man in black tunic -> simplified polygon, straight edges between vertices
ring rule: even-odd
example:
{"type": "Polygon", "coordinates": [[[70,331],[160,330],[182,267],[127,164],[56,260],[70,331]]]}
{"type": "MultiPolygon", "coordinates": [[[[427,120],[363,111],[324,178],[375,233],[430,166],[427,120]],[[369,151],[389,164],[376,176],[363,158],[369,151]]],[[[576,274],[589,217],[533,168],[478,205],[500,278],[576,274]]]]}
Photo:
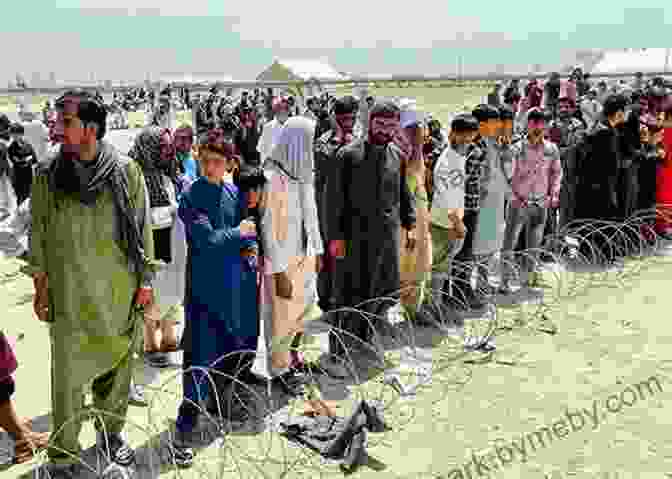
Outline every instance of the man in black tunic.
{"type": "Polygon", "coordinates": [[[335,294],[338,307],[352,307],[367,312],[366,317],[359,312],[347,313],[343,329],[369,343],[374,333],[369,325],[385,314],[394,303],[388,298],[398,296],[400,285],[400,226],[406,229],[405,241],[412,241],[412,231],[416,224],[415,201],[406,183],[401,152],[391,141],[400,126],[400,109],[391,102],[374,105],[370,115],[370,126],[368,138],[355,141],[338,152],[329,180],[335,187],[329,189],[328,201],[330,213],[327,219],[329,239],[329,248],[331,255],[341,260],[336,268],[335,294]]]}
{"type": "MultiPolygon", "coordinates": [[[[563,179],[560,196],[559,225],[563,227],[570,223],[574,218],[574,212],[577,178],[576,173],[577,163],[577,150],[586,133],[585,129],[581,121],[572,116],[576,106],[571,98],[564,96],[558,99],[558,116],[552,120],[549,126],[550,141],[558,146],[561,158],[563,173],[563,179]]],[[[549,215],[545,236],[556,232],[553,222],[557,220],[554,213],[549,215]]]]}
{"type": "MultiPolygon", "coordinates": [[[[621,95],[610,95],[605,101],[603,110],[605,118],[596,124],[592,131],[587,135],[583,145],[581,157],[577,163],[576,174],[577,182],[574,218],[595,222],[597,220],[619,220],[621,205],[619,205],[618,182],[623,163],[621,136],[620,130],[625,120],[626,99],[621,95]]],[[[592,243],[599,249],[605,259],[609,262],[613,259],[612,245],[608,239],[609,232],[602,228],[599,232],[595,231],[591,236],[592,243]]],[[[595,230],[598,224],[594,222],[591,230],[595,230]]],[[[588,257],[592,256],[592,252],[586,250],[588,257]]]]}
{"type": "Polygon", "coordinates": [[[241,102],[238,108],[238,115],[240,126],[236,131],[235,141],[241,156],[242,161],[246,166],[257,167],[261,165],[261,155],[257,150],[257,146],[261,133],[261,127],[257,120],[256,114],[250,102],[241,102]]]}
{"type": "Polygon", "coordinates": [[[17,198],[17,204],[19,205],[30,196],[33,174],[33,168],[38,163],[36,154],[33,148],[24,138],[25,131],[23,126],[17,123],[10,126],[10,134],[12,138],[12,142],[8,148],[7,153],[14,169],[13,185],[17,198]]]}
{"type": "MultiPolygon", "coordinates": [[[[333,259],[328,253],[328,241],[329,237],[327,219],[330,213],[330,207],[327,200],[328,196],[327,186],[330,185],[331,171],[338,152],[342,148],[354,140],[353,130],[358,107],[357,101],[350,95],[336,100],[334,105],[333,114],[335,127],[319,137],[315,143],[315,189],[321,233],[325,246],[325,264],[323,268],[318,274],[318,291],[320,299],[320,306],[325,312],[333,309],[332,285],[334,264],[333,259]]],[[[340,185],[331,185],[335,187],[340,188],[340,185]]]]}

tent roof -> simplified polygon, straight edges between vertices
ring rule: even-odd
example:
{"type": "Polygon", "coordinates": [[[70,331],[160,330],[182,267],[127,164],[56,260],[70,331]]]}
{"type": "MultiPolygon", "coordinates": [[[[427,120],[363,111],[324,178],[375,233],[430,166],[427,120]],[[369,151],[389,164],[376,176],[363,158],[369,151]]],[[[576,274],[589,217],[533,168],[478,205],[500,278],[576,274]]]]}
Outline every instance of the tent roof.
{"type": "Polygon", "coordinates": [[[661,72],[665,69],[667,52],[670,49],[662,48],[647,48],[643,49],[611,50],[605,52],[603,58],[594,67],[591,72],[593,76],[612,73],[633,73],[640,72],[645,73],[661,72]]]}
{"type": "Polygon", "coordinates": [[[282,60],[278,59],[276,62],[285,67],[292,73],[303,80],[307,80],[312,78],[323,79],[344,79],[346,78],[333,67],[324,61],[316,60],[282,60]]]}

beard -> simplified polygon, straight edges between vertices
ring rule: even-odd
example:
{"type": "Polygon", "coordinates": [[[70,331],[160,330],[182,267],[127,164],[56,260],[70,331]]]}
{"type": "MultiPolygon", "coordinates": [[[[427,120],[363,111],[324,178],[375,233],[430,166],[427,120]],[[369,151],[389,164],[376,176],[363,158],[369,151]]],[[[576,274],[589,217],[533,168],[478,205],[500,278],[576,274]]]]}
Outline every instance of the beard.
{"type": "Polygon", "coordinates": [[[79,159],[79,154],[76,152],[66,152],[62,150],[60,158],[54,172],[54,180],[56,188],[68,194],[74,194],[79,193],[81,189],[80,185],[80,181],[73,161],[79,159]]]}

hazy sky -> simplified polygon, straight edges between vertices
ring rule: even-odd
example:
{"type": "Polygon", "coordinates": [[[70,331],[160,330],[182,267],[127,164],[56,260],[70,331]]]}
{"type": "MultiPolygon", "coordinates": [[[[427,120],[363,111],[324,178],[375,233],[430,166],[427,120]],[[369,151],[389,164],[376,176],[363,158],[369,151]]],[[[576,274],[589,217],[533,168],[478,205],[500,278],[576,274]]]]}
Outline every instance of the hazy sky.
{"type": "Polygon", "coordinates": [[[26,0],[1,2],[3,26],[0,36],[4,52],[0,78],[2,87],[20,71],[29,79],[35,70],[47,77],[52,70],[62,80],[87,79],[93,69],[99,79],[144,79],[147,72],[221,72],[242,80],[253,78],[276,57],[291,59],[309,59],[325,57],[340,70],[356,73],[395,74],[450,74],[455,73],[458,55],[463,55],[466,73],[496,72],[498,64],[506,65],[509,71],[527,70],[531,64],[554,65],[566,61],[573,49],[665,46],[666,20],[670,18],[668,0],[649,0],[646,9],[636,9],[622,1],[590,2],[583,0],[566,0],[556,2],[520,0],[514,2],[426,0],[418,2],[400,2],[373,0],[339,0],[331,2],[298,0],[284,1],[189,0],[184,2],[151,0],[26,0]]]}

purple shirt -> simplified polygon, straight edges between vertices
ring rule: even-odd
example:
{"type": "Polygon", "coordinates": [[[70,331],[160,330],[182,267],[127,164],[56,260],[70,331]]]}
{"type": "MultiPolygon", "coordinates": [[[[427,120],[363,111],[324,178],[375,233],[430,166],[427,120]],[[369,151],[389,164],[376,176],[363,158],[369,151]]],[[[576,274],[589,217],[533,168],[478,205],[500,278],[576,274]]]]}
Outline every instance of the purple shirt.
{"type": "Polygon", "coordinates": [[[1,330],[0,333],[0,383],[5,381],[17,370],[17,361],[9,341],[1,330]]]}
{"type": "Polygon", "coordinates": [[[519,208],[525,206],[528,201],[541,200],[546,208],[559,206],[559,197],[562,178],[562,170],[559,150],[555,144],[546,141],[539,145],[530,144],[526,138],[520,142],[512,146],[513,165],[512,184],[512,207],[519,208]]]}

